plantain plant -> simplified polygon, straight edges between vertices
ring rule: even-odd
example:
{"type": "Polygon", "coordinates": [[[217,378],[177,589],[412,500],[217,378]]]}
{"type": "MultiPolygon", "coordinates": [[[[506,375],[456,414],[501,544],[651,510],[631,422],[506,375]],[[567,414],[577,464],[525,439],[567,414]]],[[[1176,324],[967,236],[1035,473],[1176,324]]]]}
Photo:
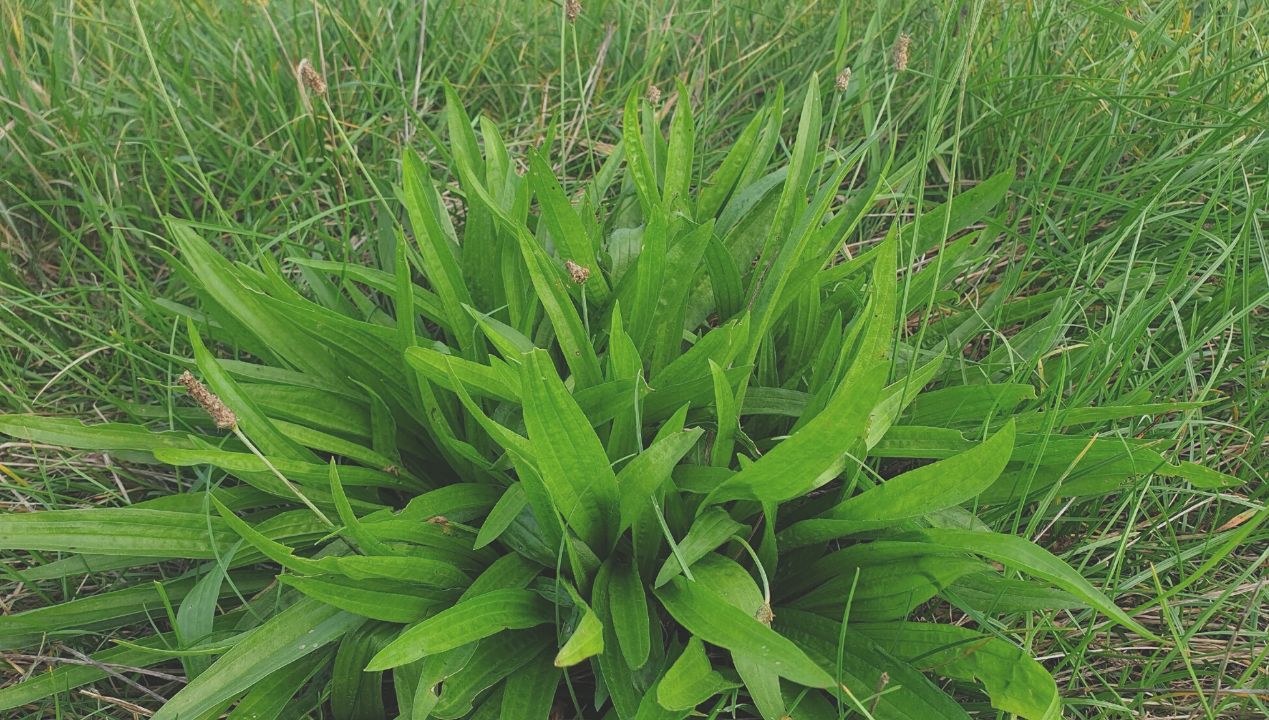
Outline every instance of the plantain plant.
{"type": "Polygon", "coordinates": [[[568,196],[544,156],[530,150],[522,173],[490,121],[472,122],[451,91],[445,116],[456,189],[444,190],[414,153],[405,154],[399,196],[405,218],[369,240],[376,267],[298,255],[288,260],[299,289],[268,254],[255,267],[226,260],[188,224],[169,221],[173,268],[198,302],[166,305],[186,319],[193,355],[182,381],[192,399],[171,413],[179,430],[24,415],[0,415],[0,431],[17,438],[183,468],[179,492],[121,507],[2,514],[0,548],[28,553],[10,574],[29,585],[162,563],[167,578],[10,614],[0,620],[0,646],[10,650],[104,633],[116,641],[86,663],[63,665],[0,691],[0,709],[26,705],[127,670],[180,662],[189,681],[156,710],[155,719],[299,717],[307,713],[338,718],[682,718],[692,715],[779,718],[967,718],[966,700],[1037,720],[1061,715],[1056,681],[995,620],[1015,613],[1065,611],[1087,632],[1103,620],[1154,637],[1061,559],[1018,535],[993,532],[973,511],[1020,504],[1037,495],[1110,493],[1130,475],[1153,472],[1216,487],[1231,479],[1189,463],[1171,464],[1146,442],[1092,432],[1097,425],[1181,405],[1061,408],[1010,377],[1011,363],[1047,348],[1044,320],[1016,335],[1006,351],[961,357],[1011,290],[1011,269],[979,308],[960,300],[967,272],[982,267],[1002,226],[993,217],[1014,176],[1006,170],[905,224],[871,213],[914,175],[912,167],[893,169],[875,136],[842,153],[821,150],[821,100],[812,82],[785,162],[770,172],[784,115],[781,96],[754,117],[716,167],[702,172],[687,93],[681,89],[665,135],[655,108],[632,97],[622,120],[622,139],[575,198],[568,196]],[[967,622],[938,623],[931,602],[956,614],[967,622]]]}

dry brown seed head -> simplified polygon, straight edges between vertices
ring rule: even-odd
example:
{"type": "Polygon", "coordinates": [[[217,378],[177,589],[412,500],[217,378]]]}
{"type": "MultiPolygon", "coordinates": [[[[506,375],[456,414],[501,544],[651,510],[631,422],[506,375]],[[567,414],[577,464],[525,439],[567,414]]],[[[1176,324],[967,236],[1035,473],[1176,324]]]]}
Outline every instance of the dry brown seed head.
{"type": "Polygon", "coordinates": [[[844,92],[848,89],[850,81],[852,75],[852,71],[850,67],[846,67],[836,76],[835,83],[835,87],[837,91],[844,92]]]}
{"type": "Polygon", "coordinates": [[[909,60],[909,52],[911,41],[911,37],[906,33],[901,33],[897,39],[894,49],[894,59],[895,69],[899,72],[903,72],[907,69],[909,60]]]}
{"type": "Polygon", "coordinates": [[[564,8],[565,16],[569,22],[574,22],[582,10],[580,0],[565,0],[564,8]]]}
{"type": "Polygon", "coordinates": [[[769,603],[765,602],[758,609],[755,614],[755,618],[764,624],[770,626],[775,616],[769,603]]]}
{"type": "Polygon", "coordinates": [[[659,88],[650,84],[647,90],[646,98],[649,102],[654,105],[658,104],[661,98],[661,92],[659,88]]]}
{"type": "Polygon", "coordinates": [[[327,85],[325,80],[322,76],[313,66],[308,58],[304,58],[298,64],[296,70],[297,74],[302,85],[309,93],[316,95],[324,95],[327,91],[327,85]]]}
{"type": "Polygon", "coordinates": [[[213,393],[187,370],[178,379],[179,383],[186,388],[191,397],[211,418],[219,429],[233,428],[237,422],[236,415],[213,393]]]}
{"type": "Polygon", "coordinates": [[[565,260],[565,266],[573,282],[579,285],[583,284],[589,279],[590,273],[590,269],[586,267],[582,266],[571,260],[565,260]]]}

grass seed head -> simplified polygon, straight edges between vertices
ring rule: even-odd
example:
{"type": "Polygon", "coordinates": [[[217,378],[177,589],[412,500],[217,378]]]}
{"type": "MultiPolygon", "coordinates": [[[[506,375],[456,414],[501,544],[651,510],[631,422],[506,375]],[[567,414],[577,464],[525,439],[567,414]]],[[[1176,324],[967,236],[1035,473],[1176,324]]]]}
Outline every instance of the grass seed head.
{"type": "Polygon", "coordinates": [[[178,379],[179,383],[186,388],[192,398],[211,418],[219,429],[231,429],[238,423],[235,413],[227,407],[219,397],[213,393],[200,381],[192,375],[189,371],[185,371],[178,379]]]}
{"type": "Polygon", "coordinates": [[[658,104],[661,98],[661,91],[656,85],[649,84],[646,95],[648,102],[654,105],[658,104]]]}
{"type": "Polygon", "coordinates": [[[842,69],[835,79],[835,86],[836,90],[843,93],[848,89],[852,73],[851,69],[849,66],[842,69]]]}
{"type": "Polygon", "coordinates": [[[566,0],[564,6],[565,16],[570,23],[575,22],[581,11],[581,5],[580,0],[566,0]]]}
{"type": "Polygon", "coordinates": [[[896,41],[894,49],[894,65],[897,72],[904,72],[908,67],[911,38],[907,33],[900,33],[896,41]]]}
{"type": "Polygon", "coordinates": [[[757,619],[765,625],[770,626],[775,616],[770,604],[768,602],[764,602],[755,613],[755,618],[757,619]]]}
{"type": "Polygon", "coordinates": [[[589,268],[582,266],[571,260],[565,260],[565,266],[572,280],[575,284],[582,285],[589,279],[590,273],[589,268]]]}
{"type": "Polygon", "coordinates": [[[301,84],[308,92],[314,95],[324,95],[327,91],[327,83],[320,73],[315,69],[308,58],[304,58],[298,64],[296,70],[298,76],[301,84]]]}

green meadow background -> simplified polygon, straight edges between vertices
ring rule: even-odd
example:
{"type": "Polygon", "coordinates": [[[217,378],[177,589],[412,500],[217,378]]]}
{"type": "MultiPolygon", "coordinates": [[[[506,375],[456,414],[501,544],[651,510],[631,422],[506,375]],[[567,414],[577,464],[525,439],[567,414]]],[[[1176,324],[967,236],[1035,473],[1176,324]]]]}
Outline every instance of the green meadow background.
{"type": "MultiPolygon", "coordinates": [[[[585,180],[619,139],[621,109],[630,93],[660,92],[662,109],[690,101],[705,147],[700,166],[712,168],[757,108],[783,88],[789,138],[806,85],[816,76],[825,98],[826,153],[874,133],[894,145],[903,180],[884,190],[876,218],[901,222],[1009,167],[1017,176],[999,223],[994,269],[1022,273],[1017,298],[991,311],[988,346],[971,349],[1015,358],[1014,378],[1074,407],[1161,400],[1203,401],[1201,408],[1125,424],[1134,435],[1158,439],[1171,458],[1200,462],[1243,479],[1241,487],[1205,491],[1146,474],[1109,497],[1074,501],[1053,497],[997,516],[996,523],[1041,542],[1132,607],[1157,598],[1157,587],[1190,584],[1140,616],[1169,641],[1121,647],[1045,634],[1031,649],[1056,674],[1070,717],[1264,717],[1269,707],[1269,529],[1264,520],[1269,312],[1269,5],[1258,2],[816,2],[585,0],[574,23],[549,0],[420,2],[416,0],[0,0],[0,411],[163,422],[179,360],[190,356],[176,307],[193,296],[171,270],[162,216],[188,219],[231,257],[307,255],[379,265],[379,234],[401,214],[393,195],[403,148],[413,148],[449,183],[442,83],[452,83],[470,111],[497,121],[514,156],[544,145],[562,177],[585,180]],[[302,94],[294,68],[306,58],[329,85],[323,99],[302,94]],[[894,72],[900,35],[909,37],[905,70],[894,72]],[[1035,327],[1023,349],[1010,341],[1035,327]]],[[[7,510],[126,505],[171,489],[169,473],[87,453],[0,442],[0,506],[7,510]]],[[[18,609],[112,587],[123,579],[108,575],[38,588],[0,579],[0,607],[18,609]]],[[[117,703],[77,692],[62,699],[59,717],[131,717],[117,703]]],[[[0,665],[2,683],[20,679],[32,660],[11,657],[0,665]]],[[[102,683],[98,690],[125,698],[137,690],[102,683]]],[[[871,242],[867,222],[854,242],[871,242]]]]}

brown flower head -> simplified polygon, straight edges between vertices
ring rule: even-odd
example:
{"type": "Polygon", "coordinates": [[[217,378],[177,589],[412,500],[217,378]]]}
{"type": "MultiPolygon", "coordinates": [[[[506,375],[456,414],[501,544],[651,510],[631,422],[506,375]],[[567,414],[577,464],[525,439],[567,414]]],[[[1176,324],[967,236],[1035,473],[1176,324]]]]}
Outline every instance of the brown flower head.
{"type": "Polygon", "coordinates": [[[835,77],[835,87],[837,91],[844,92],[848,89],[852,74],[852,71],[850,67],[846,67],[835,77]]]}
{"type": "Polygon", "coordinates": [[[764,624],[770,626],[775,616],[769,603],[765,602],[758,609],[755,614],[755,618],[764,624]]]}
{"type": "Polygon", "coordinates": [[[589,279],[590,273],[590,269],[577,263],[572,260],[565,260],[565,266],[573,282],[579,285],[583,284],[589,279]]]}
{"type": "Polygon", "coordinates": [[[903,72],[907,69],[909,60],[909,52],[911,41],[911,37],[906,33],[901,33],[897,39],[894,49],[894,64],[896,71],[903,72]]]}
{"type": "Polygon", "coordinates": [[[186,370],[178,379],[179,383],[186,388],[191,397],[211,418],[219,429],[233,428],[237,422],[236,415],[213,393],[200,381],[186,370]]]}
{"type": "Polygon", "coordinates": [[[327,85],[325,80],[322,76],[314,67],[308,58],[303,58],[296,67],[297,74],[302,86],[310,93],[314,95],[324,95],[327,91],[327,85]]]}

